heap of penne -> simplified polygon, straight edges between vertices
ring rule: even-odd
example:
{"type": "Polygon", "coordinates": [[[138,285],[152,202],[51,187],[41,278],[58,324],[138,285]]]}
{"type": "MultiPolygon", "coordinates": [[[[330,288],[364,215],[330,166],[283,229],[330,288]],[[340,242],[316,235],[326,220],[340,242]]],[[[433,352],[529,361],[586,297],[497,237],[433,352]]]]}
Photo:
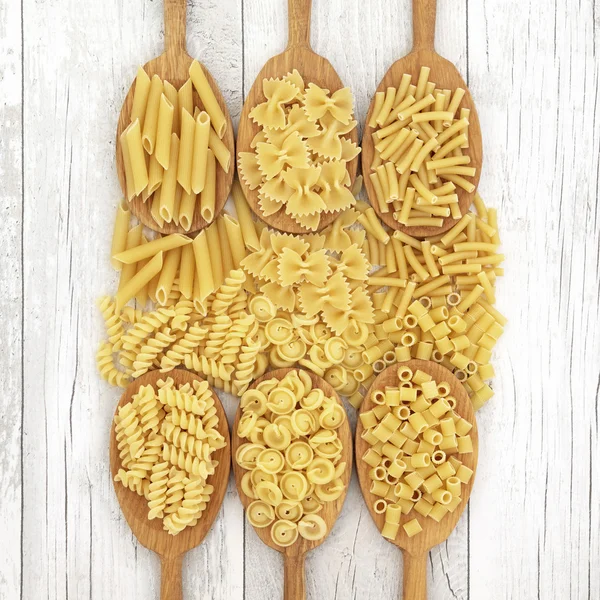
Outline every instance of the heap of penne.
{"type": "Polygon", "coordinates": [[[126,194],[129,201],[139,194],[144,202],[151,198],[151,215],[160,228],[166,223],[174,223],[189,232],[197,207],[207,224],[214,220],[217,189],[217,162],[225,172],[229,172],[231,160],[230,151],[222,140],[227,127],[227,121],[200,64],[194,60],[189,69],[190,78],[177,90],[172,84],[155,74],[151,80],[143,68],[139,67],[136,79],[130,122],[120,137],[126,180],[126,194]],[[194,105],[194,88],[203,106],[194,105]]]}
{"type": "Polygon", "coordinates": [[[455,90],[439,89],[429,79],[430,68],[422,66],[416,85],[412,84],[411,74],[404,74],[398,88],[390,87],[384,92],[377,93],[368,126],[373,129],[374,156],[369,177],[374,188],[380,213],[393,212],[394,220],[405,226],[425,226],[442,227],[444,217],[459,219],[462,215],[458,202],[457,187],[473,193],[475,185],[466,178],[475,176],[476,168],[469,166],[471,158],[462,152],[469,147],[469,118],[470,110],[460,106],[466,91],[460,87],[455,90]]]}

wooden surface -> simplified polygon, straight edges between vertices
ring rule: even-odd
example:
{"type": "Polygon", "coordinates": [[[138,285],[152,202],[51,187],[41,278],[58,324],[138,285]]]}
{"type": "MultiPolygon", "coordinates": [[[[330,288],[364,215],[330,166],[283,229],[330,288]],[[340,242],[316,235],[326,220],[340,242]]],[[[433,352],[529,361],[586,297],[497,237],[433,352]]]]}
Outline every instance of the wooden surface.
{"type": "MultiPolygon", "coordinates": [[[[311,11],[312,0],[288,0],[288,44],[285,51],[269,59],[256,78],[245,100],[239,124],[237,143],[237,152],[254,152],[250,145],[254,137],[262,128],[248,116],[252,109],[258,104],[265,101],[263,90],[263,79],[282,77],[296,69],[303,78],[306,85],[312,82],[332,93],[345,86],[329,61],[312,50],[310,43],[311,11]]],[[[281,208],[275,213],[268,216],[263,213],[259,204],[258,188],[251,190],[244,179],[240,177],[241,187],[250,206],[257,216],[274,228],[290,233],[311,233],[285,213],[285,208],[281,208]]],[[[322,213],[316,231],[320,231],[333,222],[341,211],[322,213]]],[[[358,156],[347,163],[347,169],[352,184],[355,180],[358,163],[358,156]]],[[[358,145],[358,136],[357,129],[353,129],[349,134],[343,136],[358,145]]]]}
{"type": "MultiPolygon", "coordinates": [[[[224,437],[226,445],[214,452],[213,459],[219,462],[214,474],[207,479],[207,483],[215,488],[206,508],[196,526],[186,528],[175,536],[169,534],[163,527],[162,519],[148,520],[148,506],[145,498],[129,490],[119,482],[115,482],[114,478],[121,467],[114,426],[111,421],[110,434],[110,466],[116,494],[123,513],[134,534],[144,546],[165,558],[177,557],[200,544],[209,531],[220,509],[228,482],[231,458],[231,451],[227,419],[219,398],[213,391],[218,420],[217,430],[224,437]]],[[[149,372],[133,381],[123,393],[115,411],[130,401],[142,385],[151,385],[157,390],[157,381],[170,377],[174,380],[175,385],[179,386],[196,381],[203,381],[199,376],[182,369],[176,369],[166,374],[156,371],[149,372]]]]}
{"type": "MultiPolygon", "coordinates": [[[[151,79],[155,74],[168,81],[178,90],[189,78],[189,68],[194,59],[186,51],[186,0],[164,0],[164,17],[165,37],[164,52],[144,65],[144,69],[151,79]]],[[[216,99],[225,116],[227,126],[223,140],[231,154],[231,162],[229,172],[225,172],[217,161],[216,176],[215,220],[223,209],[231,190],[235,168],[235,147],[233,126],[227,105],[216,82],[210,72],[198,57],[208,81],[215,94],[216,99]]],[[[202,217],[200,211],[200,196],[198,194],[196,208],[189,232],[173,222],[159,226],[151,215],[152,202],[154,198],[154,193],[145,203],[140,195],[134,197],[130,203],[132,213],[147,227],[164,234],[179,233],[186,234],[198,231],[209,225],[202,217]]],[[[129,123],[134,98],[136,70],[132,70],[133,81],[125,98],[118,120],[115,151],[116,151],[117,172],[123,195],[126,197],[125,171],[120,143],[120,136],[129,123]]],[[[194,106],[202,106],[198,93],[194,87],[193,92],[194,106]]]]}
{"type": "MultiPolygon", "coordinates": [[[[498,307],[510,318],[506,333],[494,350],[495,398],[477,414],[480,440],[477,482],[465,514],[450,539],[431,551],[427,567],[429,600],[594,600],[600,597],[599,419],[597,410],[600,369],[599,271],[600,217],[598,202],[600,129],[600,7],[597,1],[438,0],[437,51],[458,66],[477,102],[486,157],[479,189],[486,202],[498,208],[507,277],[498,281],[498,307]]],[[[156,599],[160,590],[159,559],[136,541],[120,512],[109,473],[107,450],[110,421],[121,392],[98,379],[94,359],[103,326],[94,299],[117,288],[118,276],[109,266],[110,237],[120,193],[115,167],[115,123],[137,66],[163,51],[163,9],[160,1],[25,0],[0,4],[0,151],[2,235],[0,239],[0,326],[2,390],[0,401],[0,597],[8,599],[156,599]]],[[[188,5],[188,50],[212,71],[236,123],[245,97],[263,64],[286,46],[287,5],[284,0],[225,0],[218,4],[197,0],[188,5]]],[[[316,52],[327,57],[356,97],[358,123],[363,123],[374,90],[392,62],[412,49],[409,0],[358,0],[316,0],[313,7],[311,43],[316,52]]],[[[353,474],[345,506],[327,542],[306,556],[307,597],[322,600],[396,600],[401,594],[403,572],[397,550],[381,537],[369,514],[353,474]]],[[[215,600],[278,600],[281,589],[282,556],[266,547],[247,523],[231,477],[222,509],[205,541],[185,556],[184,591],[188,597],[215,600]]],[[[238,402],[219,392],[231,423],[238,402]]]]}
{"type": "MultiPolygon", "coordinates": [[[[324,538],[317,540],[307,540],[299,535],[295,542],[287,547],[281,547],[274,542],[271,537],[271,527],[259,528],[255,529],[262,542],[284,555],[285,581],[285,600],[303,600],[305,596],[304,589],[305,585],[304,572],[304,556],[325,542],[330,534],[338,516],[343,509],[345,499],[352,472],[352,463],[353,451],[351,430],[347,418],[337,431],[343,446],[341,462],[346,462],[347,467],[341,477],[346,487],[343,493],[336,501],[324,503],[323,509],[318,513],[324,520],[327,525],[327,534],[324,538]]],[[[232,457],[233,471],[239,497],[246,509],[253,500],[242,492],[241,482],[243,475],[248,471],[238,465],[235,459],[238,447],[248,441],[237,436],[237,430],[242,411],[238,408],[232,430],[232,457]]],[[[337,402],[341,404],[340,398],[334,389],[322,378],[308,371],[314,387],[322,389],[326,396],[335,398],[337,402]]],[[[253,390],[262,380],[275,378],[281,380],[288,373],[297,368],[282,368],[267,373],[255,381],[251,387],[253,390]]]]}
{"type": "MultiPolygon", "coordinates": [[[[412,82],[416,85],[421,67],[425,66],[430,67],[429,81],[435,82],[439,88],[453,90],[463,88],[466,92],[460,106],[470,109],[468,134],[470,146],[462,152],[471,158],[469,166],[477,169],[475,177],[468,177],[467,180],[477,186],[480,179],[483,160],[482,138],[478,114],[470,92],[467,85],[454,65],[434,51],[434,36],[436,25],[436,0],[412,0],[413,10],[413,49],[408,55],[393,63],[381,81],[376,91],[385,92],[388,87],[398,87],[402,77],[406,72],[412,76],[412,82]]],[[[437,235],[451,228],[459,220],[444,216],[442,227],[423,226],[409,227],[401,224],[393,218],[393,209],[390,204],[390,212],[382,213],[376,198],[375,191],[369,176],[375,151],[372,134],[375,130],[367,125],[371,117],[375,99],[374,93],[365,121],[362,142],[362,168],[365,186],[371,204],[381,219],[390,227],[416,237],[421,237],[437,235]]],[[[473,200],[475,192],[469,193],[457,186],[456,192],[459,199],[459,205],[462,215],[466,213],[473,200]]],[[[439,27],[445,26],[441,21],[439,27]]]]}
{"type": "MultiPolygon", "coordinates": [[[[444,381],[450,385],[450,394],[457,399],[455,411],[473,425],[470,434],[473,444],[473,453],[459,457],[463,464],[474,472],[470,482],[462,487],[462,501],[455,511],[446,515],[439,523],[432,519],[424,517],[414,511],[401,517],[401,527],[394,541],[388,540],[403,550],[405,565],[410,564],[410,578],[404,573],[404,600],[420,600],[421,596],[425,599],[427,553],[432,548],[445,541],[454,530],[467,505],[476,477],[478,450],[478,435],[476,419],[471,402],[464,388],[449,370],[434,362],[414,359],[400,364],[411,368],[414,373],[418,369],[432,376],[437,383],[444,381]],[[405,532],[402,525],[415,518],[419,521],[423,531],[411,538],[405,532]]],[[[364,430],[360,418],[356,424],[355,445],[356,468],[361,489],[367,507],[380,532],[385,522],[385,514],[377,514],[373,509],[373,504],[379,498],[370,492],[371,479],[369,476],[370,466],[361,459],[370,446],[361,436],[364,430]]],[[[397,373],[399,364],[387,368],[379,374],[369,389],[360,409],[361,413],[373,409],[372,394],[377,390],[384,391],[386,387],[398,387],[400,383],[397,373]]]]}

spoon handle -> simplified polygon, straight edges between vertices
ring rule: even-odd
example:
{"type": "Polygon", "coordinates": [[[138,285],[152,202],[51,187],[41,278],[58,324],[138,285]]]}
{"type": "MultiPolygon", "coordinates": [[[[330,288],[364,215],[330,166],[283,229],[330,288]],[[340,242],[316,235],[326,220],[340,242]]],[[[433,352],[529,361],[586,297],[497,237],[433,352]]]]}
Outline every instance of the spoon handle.
{"type": "Polygon", "coordinates": [[[179,53],[186,50],[186,10],[187,0],[164,0],[165,43],[165,49],[167,53],[179,53]]]}
{"type": "Polygon", "coordinates": [[[403,600],[427,600],[427,553],[414,556],[405,551],[403,554],[404,565],[403,578],[403,600]]]}
{"type": "Polygon", "coordinates": [[[288,27],[289,31],[288,38],[288,48],[295,46],[299,46],[310,47],[310,32],[311,16],[312,0],[288,0],[288,27]]]}
{"type": "Polygon", "coordinates": [[[293,556],[284,555],[284,600],[305,600],[306,596],[305,581],[305,554],[293,556]]]}
{"type": "Polygon", "coordinates": [[[161,600],[183,600],[182,583],[182,555],[175,557],[161,557],[161,600]]]}
{"type": "Polygon", "coordinates": [[[434,50],[435,25],[436,21],[436,0],[413,0],[413,50],[434,50]]]}

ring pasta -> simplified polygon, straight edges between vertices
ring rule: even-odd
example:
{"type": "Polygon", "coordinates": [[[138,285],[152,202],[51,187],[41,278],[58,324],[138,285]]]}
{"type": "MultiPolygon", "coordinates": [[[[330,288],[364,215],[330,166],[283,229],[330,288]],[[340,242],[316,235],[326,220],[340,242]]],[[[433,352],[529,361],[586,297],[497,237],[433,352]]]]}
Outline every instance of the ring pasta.
{"type": "Polygon", "coordinates": [[[319,513],[327,502],[337,500],[345,488],[341,478],[347,466],[341,460],[342,447],[336,431],[346,419],[345,412],[335,399],[326,397],[320,389],[312,389],[312,381],[305,371],[291,370],[281,379],[266,379],[255,389],[250,389],[243,393],[240,400],[241,412],[237,433],[244,441],[238,448],[235,458],[238,465],[250,473],[249,482],[244,475],[244,492],[248,497],[258,499],[248,505],[246,513],[251,524],[260,528],[270,527],[271,539],[282,548],[292,545],[299,536],[308,540],[321,540],[328,534],[327,525],[319,513]],[[336,413],[335,419],[328,422],[329,428],[324,430],[322,423],[334,409],[336,413]],[[251,440],[260,439],[260,443],[251,440]]]}

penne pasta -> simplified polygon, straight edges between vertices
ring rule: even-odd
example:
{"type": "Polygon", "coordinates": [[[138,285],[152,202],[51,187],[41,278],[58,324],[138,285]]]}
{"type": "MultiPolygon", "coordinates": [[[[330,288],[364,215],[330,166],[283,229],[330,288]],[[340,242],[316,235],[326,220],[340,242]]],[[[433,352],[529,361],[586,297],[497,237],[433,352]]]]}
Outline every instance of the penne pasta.
{"type": "Polygon", "coordinates": [[[194,87],[199,95],[205,111],[210,115],[211,124],[219,139],[222,139],[226,131],[227,123],[224,115],[202,68],[198,61],[194,60],[189,69],[189,75],[194,87]]]}

